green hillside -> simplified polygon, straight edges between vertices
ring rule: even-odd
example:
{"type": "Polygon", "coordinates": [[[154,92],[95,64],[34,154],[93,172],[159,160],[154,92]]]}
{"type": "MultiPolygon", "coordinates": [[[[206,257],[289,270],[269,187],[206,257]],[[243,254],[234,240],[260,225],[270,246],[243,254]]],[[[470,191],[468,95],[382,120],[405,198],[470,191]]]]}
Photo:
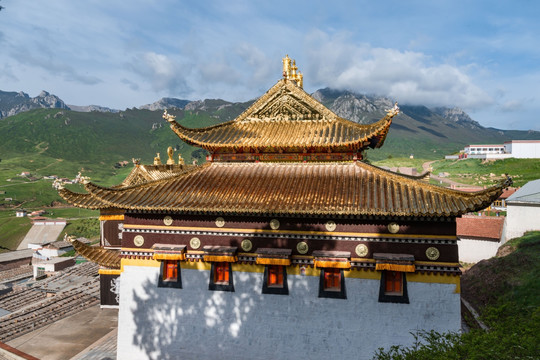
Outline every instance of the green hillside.
{"type": "MultiPolygon", "coordinates": [[[[162,119],[160,111],[154,112],[143,110],[129,110],[119,113],[92,112],[86,113],[54,109],[38,109],[13,116],[0,121],[0,192],[0,206],[20,205],[27,207],[37,207],[51,204],[61,200],[52,186],[52,180],[44,180],[43,177],[53,175],[73,179],[79,171],[94,182],[105,185],[114,185],[122,181],[132,168],[131,158],[140,158],[143,163],[151,163],[156,153],[160,152],[164,159],[168,145],[175,147],[188,164],[196,159],[200,162],[204,162],[205,152],[184,143],[171,131],[167,123],[162,119]],[[116,169],[115,164],[121,161],[129,161],[129,166],[116,169]],[[30,172],[30,177],[19,176],[23,172],[30,172]]],[[[189,127],[209,126],[221,121],[219,117],[204,112],[197,114],[190,111],[173,111],[180,123],[189,127]]]]}

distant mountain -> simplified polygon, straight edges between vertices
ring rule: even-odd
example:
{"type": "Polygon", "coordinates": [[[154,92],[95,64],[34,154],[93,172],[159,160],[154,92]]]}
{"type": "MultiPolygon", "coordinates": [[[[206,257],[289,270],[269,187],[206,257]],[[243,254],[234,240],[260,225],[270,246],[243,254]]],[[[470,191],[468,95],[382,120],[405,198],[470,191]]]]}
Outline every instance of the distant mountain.
{"type": "Polygon", "coordinates": [[[120,110],[110,108],[97,105],[80,106],[74,105],[68,105],[69,108],[74,111],[81,112],[91,112],[95,111],[100,112],[107,112],[116,113],[120,111],[120,110]]]}
{"type": "Polygon", "coordinates": [[[32,98],[27,94],[23,92],[8,92],[0,91],[0,119],[18,114],[19,113],[39,108],[51,108],[70,109],[60,98],[45,91],[43,91],[36,97],[32,98]]]}
{"type": "Polygon", "coordinates": [[[140,106],[139,109],[144,109],[153,111],[158,110],[162,110],[174,108],[180,109],[184,109],[187,104],[191,102],[190,100],[184,100],[173,98],[163,98],[153,103],[140,106]]]}
{"type": "MultiPolygon", "coordinates": [[[[255,100],[235,103],[220,99],[210,99],[191,101],[172,98],[163,98],[154,103],[120,112],[97,106],[81,107],[73,106],[73,111],[94,111],[91,116],[78,116],[76,112],[52,113],[37,116],[29,114],[25,119],[34,119],[31,133],[35,133],[35,125],[50,121],[47,116],[57,118],[62,116],[64,124],[58,128],[51,123],[51,128],[44,127],[38,141],[33,145],[28,132],[21,131],[18,138],[9,128],[11,136],[0,147],[0,152],[10,152],[9,144],[19,144],[26,150],[30,145],[41,149],[47,146],[46,152],[58,157],[67,149],[53,150],[60,146],[42,137],[51,136],[70,144],[77,144],[77,151],[69,150],[73,156],[78,152],[89,154],[87,147],[95,147],[88,134],[105,132],[99,138],[100,149],[91,149],[98,159],[101,149],[107,149],[120,156],[152,157],[153,153],[165,150],[164,140],[182,151],[188,162],[192,158],[201,158],[201,154],[190,156],[193,150],[176,138],[164,123],[160,113],[165,109],[177,116],[177,120],[189,127],[200,127],[212,125],[234,119],[252,104],[255,100]],[[129,139],[142,129],[146,129],[148,137],[145,141],[129,139]],[[120,150],[115,149],[119,138],[127,140],[120,150]],[[91,119],[93,125],[87,128],[83,119],[91,119]],[[56,134],[46,135],[48,131],[56,134]],[[69,132],[70,138],[64,138],[69,132]],[[148,149],[144,151],[146,141],[148,149]]],[[[499,144],[509,140],[540,139],[540,131],[501,130],[482,126],[461,109],[444,107],[430,108],[420,105],[399,104],[402,113],[394,118],[383,148],[368,151],[367,156],[374,161],[391,156],[413,156],[428,159],[436,159],[458,151],[468,144],[481,143],[499,144]]],[[[387,110],[393,106],[393,100],[388,98],[326,88],[317,91],[311,95],[341,117],[363,124],[373,123],[385,116],[387,110]]],[[[58,98],[45,92],[32,99],[23,93],[10,93],[0,92],[0,105],[2,109],[10,108],[4,116],[34,107],[68,107],[58,98]]],[[[20,127],[28,120],[12,121],[13,126],[20,127]]]]}

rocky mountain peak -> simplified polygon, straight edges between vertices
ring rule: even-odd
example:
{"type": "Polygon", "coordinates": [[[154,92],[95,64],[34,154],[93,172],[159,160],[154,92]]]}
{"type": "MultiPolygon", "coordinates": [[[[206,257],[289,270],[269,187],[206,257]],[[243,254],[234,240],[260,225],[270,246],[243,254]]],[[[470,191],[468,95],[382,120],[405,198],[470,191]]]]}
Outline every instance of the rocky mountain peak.
{"type": "Polygon", "coordinates": [[[181,99],[164,97],[157,101],[153,103],[140,106],[139,109],[144,109],[152,111],[159,110],[164,110],[174,108],[183,109],[191,101],[181,99]]]}
{"type": "Polygon", "coordinates": [[[31,98],[25,92],[6,92],[0,91],[0,119],[6,117],[37,108],[53,108],[70,109],[60,98],[45,91],[42,91],[38,96],[31,98]]]}
{"type": "Polygon", "coordinates": [[[478,128],[483,127],[479,123],[471,118],[465,111],[458,107],[449,108],[443,107],[439,107],[432,110],[438,114],[445,119],[454,122],[467,126],[471,128],[478,128]]]}

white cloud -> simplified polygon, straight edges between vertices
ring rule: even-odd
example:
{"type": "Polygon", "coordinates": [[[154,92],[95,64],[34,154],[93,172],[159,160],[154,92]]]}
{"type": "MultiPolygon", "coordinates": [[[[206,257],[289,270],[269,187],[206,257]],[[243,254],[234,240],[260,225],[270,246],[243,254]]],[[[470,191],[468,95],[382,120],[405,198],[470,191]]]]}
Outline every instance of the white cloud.
{"type": "Polygon", "coordinates": [[[315,83],[316,87],[326,86],[339,89],[345,89],[363,93],[367,93],[388,96],[402,103],[421,104],[431,106],[458,106],[469,109],[482,107],[494,102],[491,96],[474,83],[463,69],[449,64],[436,64],[431,61],[430,57],[418,52],[373,47],[368,44],[357,44],[344,33],[331,36],[318,31],[309,36],[308,64],[309,76],[308,81],[315,83]]]}
{"type": "Polygon", "coordinates": [[[154,91],[159,92],[167,92],[173,94],[185,94],[190,90],[185,79],[190,70],[190,66],[187,66],[176,59],[171,58],[170,56],[153,52],[146,52],[135,55],[132,61],[128,66],[133,71],[140,76],[151,85],[154,91]]]}

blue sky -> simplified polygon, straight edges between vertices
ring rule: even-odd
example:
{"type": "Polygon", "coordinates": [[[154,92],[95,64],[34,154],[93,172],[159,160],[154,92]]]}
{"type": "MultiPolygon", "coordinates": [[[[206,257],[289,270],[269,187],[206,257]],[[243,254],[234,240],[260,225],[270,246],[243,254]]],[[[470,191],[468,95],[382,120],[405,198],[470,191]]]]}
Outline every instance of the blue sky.
{"type": "Polygon", "coordinates": [[[34,97],[43,89],[74,105],[94,104],[120,109],[151,103],[163,97],[189,99],[220,98],[231,101],[245,101],[260,96],[281,77],[281,58],[286,54],[293,58],[304,75],[304,89],[309,92],[326,87],[386,96],[403,104],[461,107],[484,126],[506,129],[540,130],[540,103],[538,87],[540,80],[540,1],[342,1],[337,3],[326,1],[143,1],[1,0],[0,5],[5,7],[0,13],[0,91],[23,91],[34,97]]]}

